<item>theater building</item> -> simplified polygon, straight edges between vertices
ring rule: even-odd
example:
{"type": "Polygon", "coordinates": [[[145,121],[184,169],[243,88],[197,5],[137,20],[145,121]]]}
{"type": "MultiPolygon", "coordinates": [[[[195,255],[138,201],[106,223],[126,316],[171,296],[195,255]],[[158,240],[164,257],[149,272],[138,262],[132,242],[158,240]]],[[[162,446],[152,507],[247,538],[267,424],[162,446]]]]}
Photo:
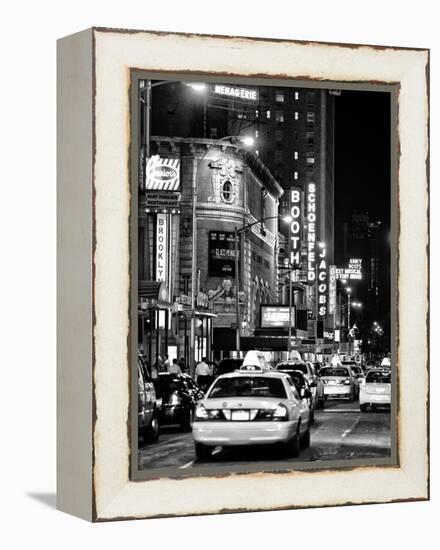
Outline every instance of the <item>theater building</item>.
{"type": "Polygon", "coordinates": [[[268,169],[257,156],[240,145],[216,139],[153,137],[151,141],[152,155],[146,170],[146,188],[139,195],[139,222],[138,245],[140,313],[139,341],[149,361],[155,362],[157,357],[184,357],[187,365],[204,357],[218,358],[236,349],[232,335],[237,325],[237,281],[239,316],[242,336],[250,337],[259,326],[260,304],[277,303],[278,257],[278,206],[283,190],[268,169]],[[240,232],[236,245],[234,230],[248,226],[248,230],[240,232]],[[238,274],[235,269],[235,251],[238,246],[238,274]],[[157,283],[153,291],[151,282],[157,283]]]}

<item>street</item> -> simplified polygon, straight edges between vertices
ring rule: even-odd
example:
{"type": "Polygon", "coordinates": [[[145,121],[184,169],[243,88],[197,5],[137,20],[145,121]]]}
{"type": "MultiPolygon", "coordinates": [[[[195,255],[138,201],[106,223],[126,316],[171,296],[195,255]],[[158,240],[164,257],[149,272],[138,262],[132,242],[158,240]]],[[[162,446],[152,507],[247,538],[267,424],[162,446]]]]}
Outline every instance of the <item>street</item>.
{"type": "Polygon", "coordinates": [[[344,459],[389,457],[391,450],[390,423],[390,413],[382,410],[360,413],[358,402],[350,403],[338,401],[326,401],[325,410],[315,410],[315,421],[311,428],[311,447],[303,450],[298,458],[287,459],[282,457],[276,448],[261,446],[229,448],[218,447],[210,460],[206,462],[195,459],[193,439],[191,432],[183,433],[176,427],[162,427],[158,443],[146,444],[139,440],[139,468],[186,468],[221,465],[226,466],[233,466],[238,463],[244,464],[250,462],[254,465],[260,462],[274,461],[293,462],[340,460],[344,459]]]}

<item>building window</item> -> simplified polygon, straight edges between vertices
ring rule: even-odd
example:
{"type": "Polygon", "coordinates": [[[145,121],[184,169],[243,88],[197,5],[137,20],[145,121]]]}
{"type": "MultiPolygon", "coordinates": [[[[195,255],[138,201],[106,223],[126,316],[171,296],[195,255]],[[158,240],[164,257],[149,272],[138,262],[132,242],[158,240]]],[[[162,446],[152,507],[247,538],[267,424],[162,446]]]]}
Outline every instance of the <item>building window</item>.
{"type": "Polygon", "coordinates": [[[258,138],[259,136],[259,131],[257,130],[255,130],[255,137],[258,138]]]}
{"type": "Polygon", "coordinates": [[[276,130],[275,133],[275,140],[278,144],[279,143],[283,141],[283,130],[276,130]]]}
{"type": "Polygon", "coordinates": [[[298,178],[298,173],[296,170],[294,173],[294,179],[297,180],[298,178]]]}
{"type": "Polygon", "coordinates": [[[283,159],[283,152],[282,150],[279,150],[275,151],[275,162],[280,163],[282,163],[283,159]]]}
{"type": "Polygon", "coordinates": [[[314,153],[312,152],[307,152],[306,155],[306,160],[307,164],[314,164],[315,162],[314,153]]]}
{"type": "Polygon", "coordinates": [[[233,191],[233,187],[230,181],[228,180],[227,180],[223,182],[221,192],[221,196],[223,201],[227,203],[232,203],[235,197],[233,191]]]}
{"type": "Polygon", "coordinates": [[[294,140],[297,141],[298,141],[299,137],[299,133],[298,132],[294,132],[294,140]]]}
{"type": "Polygon", "coordinates": [[[266,269],[270,269],[270,265],[268,260],[264,259],[264,266],[266,269]]]}
{"type": "Polygon", "coordinates": [[[259,117],[259,111],[257,108],[255,111],[255,118],[258,119],[259,117]]]}
{"type": "Polygon", "coordinates": [[[261,255],[257,255],[257,263],[262,264],[262,260],[263,260],[261,255]]]}
{"type": "Polygon", "coordinates": [[[297,112],[294,113],[294,118],[295,120],[299,120],[299,113],[297,112]]]}
{"type": "Polygon", "coordinates": [[[313,105],[315,103],[316,93],[314,92],[307,92],[307,103],[313,105]]]}
{"type": "Polygon", "coordinates": [[[294,99],[297,100],[299,99],[299,92],[295,91],[294,94],[294,99]]]}
{"type": "Polygon", "coordinates": [[[314,124],[315,122],[315,113],[313,112],[307,112],[307,123],[310,124],[314,124]]]}
{"type": "Polygon", "coordinates": [[[314,140],[315,136],[314,132],[307,132],[306,137],[306,141],[308,146],[314,146],[314,140]]]}
{"type": "Polygon", "coordinates": [[[285,122],[284,121],[284,112],[282,111],[276,111],[276,122],[281,123],[285,122]]]}
{"type": "Polygon", "coordinates": [[[272,111],[268,110],[266,112],[266,118],[269,119],[271,118],[271,112],[272,111]]]}
{"type": "Polygon", "coordinates": [[[294,153],[294,159],[297,160],[298,160],[298,153],[296,150],[294,153]]]}
{"type": "Polygon", "coordinates": [[[218,132],[217,128],[211,128],[210,131],[210,138],[213,139],[217,138],[218,136],[218,132]]]}
{"type": "Polygon", "coordinates": [[[277,91],[275,95],[276,102],[279,103],[283,103],[285,98],[284,97],[284,93],[280,91],[277,91]]]}

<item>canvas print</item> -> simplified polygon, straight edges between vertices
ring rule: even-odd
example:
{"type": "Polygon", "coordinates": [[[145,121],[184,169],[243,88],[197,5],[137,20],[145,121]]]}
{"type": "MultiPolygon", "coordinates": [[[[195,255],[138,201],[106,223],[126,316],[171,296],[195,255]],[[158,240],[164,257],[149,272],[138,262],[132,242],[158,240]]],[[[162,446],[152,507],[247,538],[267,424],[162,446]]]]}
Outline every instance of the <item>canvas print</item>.
{"type": "Polygon", "coordinates": [[[306,463],[327,468],[342,461],[362,460],[366,465],[393,455],[393,395],[396,381],[392,331],[392,252],[391,96],[390,92],[331,88],[290,81],[283,86],[236,82],[147,78],[135,74],[132,83],[132,123],[135,129],[132,173],[137,191],[137,268],[137,347],[135,351],[137,370],[137,441],[132,442],[137,453],[139,473],[168,469],[189,472],[218,467],[234,472],[239,466],[258,469],[259,465],[292,466],[306,463]]]}

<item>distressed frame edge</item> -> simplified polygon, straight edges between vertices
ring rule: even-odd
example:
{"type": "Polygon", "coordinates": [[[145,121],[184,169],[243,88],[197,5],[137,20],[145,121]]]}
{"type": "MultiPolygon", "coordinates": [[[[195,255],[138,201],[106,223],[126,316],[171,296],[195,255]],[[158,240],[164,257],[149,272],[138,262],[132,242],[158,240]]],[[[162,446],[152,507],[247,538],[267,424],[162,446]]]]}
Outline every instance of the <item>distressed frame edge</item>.
{"type": "Polygon", "coordinates": [[[93,194],[93,129],[94,123],[92,90],[93,86],[93,29],[87,29],[57,41],[57,509],[89,521],[94,520],[93,491],[93,417],[93,385],[92,381],[93,363],[93,268],[93,218],[92,214],[93,194]],[[75,156],[76,162],[70,161],[75,156]]]}

